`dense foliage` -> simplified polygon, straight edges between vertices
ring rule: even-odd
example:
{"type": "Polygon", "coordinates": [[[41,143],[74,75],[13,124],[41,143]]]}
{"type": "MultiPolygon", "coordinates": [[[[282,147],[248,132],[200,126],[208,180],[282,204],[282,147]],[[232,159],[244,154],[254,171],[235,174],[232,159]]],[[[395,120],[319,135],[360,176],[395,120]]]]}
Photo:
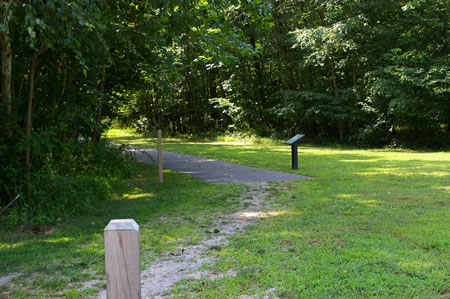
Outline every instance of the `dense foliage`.
{"type": "MultiPolygon", "coordinates": [[[[160,55],[162,61],[142,78],[144,82],[139,91],[130,90],[118,110],[122,123],[144,131],[162,127],[175,133],[212,134],[219,132],[239,132],[284,138],[300,131],[315,140],[337,140],[358,145],[439,147],[448,145],[450,112],[449,94],[450,72],[448,45],[448,1],[403,1],[385,0],[368,2],[355,0],[337,1],[216,1],[200,5],[195,12],[197,17],[190,20],[190,29],[170,41],[160,55]]],[[[174,21],[176,16],[171,14],[170,20],[174,21]]]]}
{"type": "Polygon", "coordinates": [[[111,33],[127,24],[121,24],[121,5],[128,9],[128,4],[117,2],[113,7],[109,1],[98,0],[77,2],[51,1],[0,1],[1,24],[0,37],[2,52],[2,104],[0,108],[1,125],[0,130],[0,211],[10,216],[10,223],[54,221],[91,210],[98,201],[107,197],[111,180],[126,176],[126,157],[121,150],[108,147],[104,142],[100,142],[102,111],[108,110],[113,100],[105,89],[105,70],[111,62],[109,44],[118,38],[111,33]]]}
{"type": "Polygon", "coordinates": [[[448,48],[448,0],[398,0],[360,1],[225,0],[115,1],[10,0],[0,2],[0,40],[2,60],[0,119],[0,207],[4,207],[21,193],[21,199],[8,210],[16,218],[31,218],[37,208],[46,211],[64,201],[68,205],[78,197],[87,198],[85,206],[89,206],[90,199],[106,193],[105,180],[124,175],[121,162],[108,165],[110,159],[124,161],[119,154],[99,141],[103,128],[114,122],[148,132],[161,127],[165,132],[202,135],[225,133],[242,133],[283,138],[300,131],[315,140],[331,140],[362,145],[375,145],[444,147],[450,139],[450,62],[448,48]],[[100,176],[95,171],[105,169],[100,176]]]}

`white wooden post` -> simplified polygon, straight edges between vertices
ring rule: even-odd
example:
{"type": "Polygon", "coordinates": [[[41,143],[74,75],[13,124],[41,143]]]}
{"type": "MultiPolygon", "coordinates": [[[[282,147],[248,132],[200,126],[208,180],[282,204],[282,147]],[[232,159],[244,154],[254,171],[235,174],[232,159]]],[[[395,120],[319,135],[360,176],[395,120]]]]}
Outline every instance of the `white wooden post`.
{"type": "Polygon", "coordinates": [[[162,144],[162,134],[161,130],[158,130],[158,169],[159,183],[163,183],[163,161],[162,144]]]}
{"type": "Polygon", "coordinates": [[[104,230],[105,259],[107,288],[107,299],[136,299],[141,298],[140,273],[139,252],[139,226],[133,219],[120,219],[118,220],[111,220],[104,230]]]}

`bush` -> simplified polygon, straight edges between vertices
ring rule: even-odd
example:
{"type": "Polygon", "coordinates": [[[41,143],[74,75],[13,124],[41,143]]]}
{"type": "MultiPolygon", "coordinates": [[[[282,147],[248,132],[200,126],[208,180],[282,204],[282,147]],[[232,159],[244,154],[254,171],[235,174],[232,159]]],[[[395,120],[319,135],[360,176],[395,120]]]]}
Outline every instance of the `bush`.
{"type": "MultiPolygon", "coordinates": [[[[61,151],[56,154],[50,151],[39,155],[40,159],[33,166],[31,177],[31,199],[26,198],[26,184],[24,168],[14,159],[3,168],[0,178],[4,183],[0,185],[2,207],[7,205],[16,194],[20,194],[20,198],[7,210],[7,226],[14,226],[25,223],[37,223],[42,224],[55,222],[82,214],[89,214],[109,197],[112,183],[116,180],[123,179],[132,173],[134,165],[131,160],[131,155],[121,147],[114,147],[104,142],[94,143],[82,140],[64,144],[61,151]]],[[[6,156],[0,157],[1,160],[6,161],[6,156]]]]}

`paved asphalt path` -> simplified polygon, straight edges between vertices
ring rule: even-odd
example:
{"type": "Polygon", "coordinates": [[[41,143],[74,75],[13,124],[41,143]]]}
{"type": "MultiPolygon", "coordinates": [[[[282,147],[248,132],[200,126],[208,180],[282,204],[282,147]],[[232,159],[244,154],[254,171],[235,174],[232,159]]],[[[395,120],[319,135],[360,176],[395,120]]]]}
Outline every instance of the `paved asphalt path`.
{"type": "MultiPolygon", "coordinates": [[[[287,181],[303,179],[311,179],[310,177],[258,168],[227,162],[189,155],[173,152],[163,151],[163,168],[173,170],[183,174],[189,175],[201,180],[213,183],[245,183],[258,182],[281,181],[287,181]]],[[[157,149],[141,148],[130,146],[128,148],[138,162],[156,165],[157,161],[157,149]]]]}

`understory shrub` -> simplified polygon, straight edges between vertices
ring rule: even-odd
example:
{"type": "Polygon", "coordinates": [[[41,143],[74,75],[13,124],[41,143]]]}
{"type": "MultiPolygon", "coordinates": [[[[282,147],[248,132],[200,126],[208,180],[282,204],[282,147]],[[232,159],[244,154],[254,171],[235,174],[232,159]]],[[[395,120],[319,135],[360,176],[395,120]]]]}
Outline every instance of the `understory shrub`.
{"type": "MultiPolygon", "coordinates": [[[[56,154],[50,151],[39,155],[40,159],[34,163],[31,173],[30,187],[31,191],[31,198],[26,197],[27,184],[24,167],[20,164],[20,160],[10,159],[2,169],[0,176],[1,183],[0,188],[0,210],[4,209],[13,199],[19,196],[15,202],[1,215],[0,221],[10,227],[22,224],[32,223],[36,224],[53,223],[79,215],[91,212],[110,196],[112,182],[128,177],[133,171],[134,165],[131,160],[131,155],[125,151],[123,146],[117,147],[102,141],[96,143],[83,140],[65,143],[61,150],[56,154]]],[[[1,160],[8,161],[4,155],[1,160]]]]}

